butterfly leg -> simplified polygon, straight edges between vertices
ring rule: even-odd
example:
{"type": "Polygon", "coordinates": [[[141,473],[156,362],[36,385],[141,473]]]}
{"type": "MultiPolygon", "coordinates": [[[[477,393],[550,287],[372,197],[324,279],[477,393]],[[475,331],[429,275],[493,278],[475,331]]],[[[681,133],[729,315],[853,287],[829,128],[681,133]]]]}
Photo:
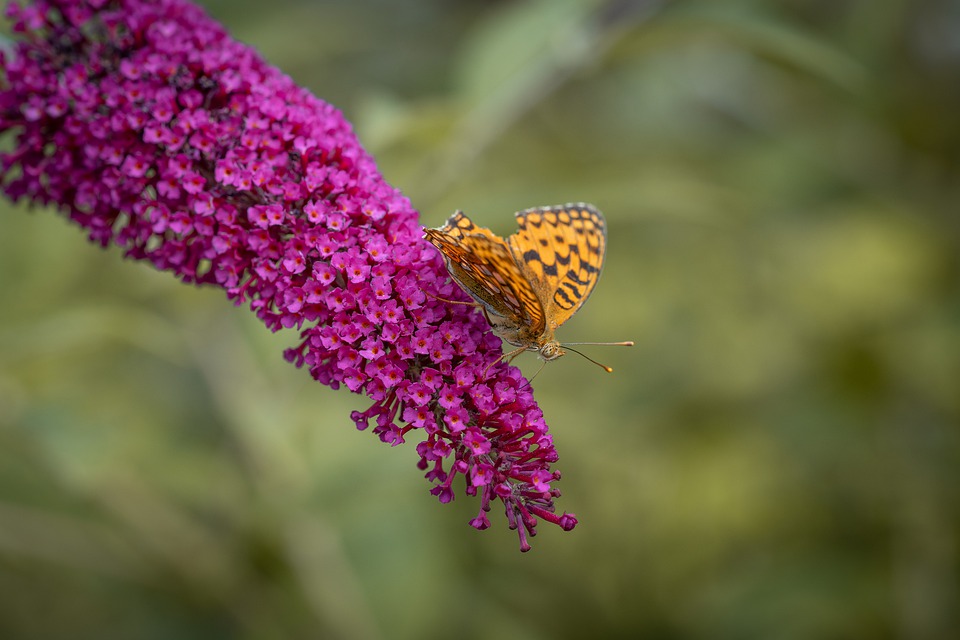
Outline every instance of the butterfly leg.
{"type": "Polygon", "coordinates": [[[525,347],[520,347],[510,352],[502,355],[487,366],[483,371],[482,378],[486,380],[486,375],[493,366],[506,359],[508,365],[521,353],[529,349],[525,347]]]}
{"type": "Polygon", "coordinates": [[[507,354],[505,354],[501,357],[507,360],[508,367],[516,357],[529,349],[526,347],[520,347],[507,354]]]}
{"type": "Polygon", "coordinates": [[[540,366],[534,375],[524,382],[527,383],[519,390],[522,390],[527,387],[531,385],[533,380],[536,378],[546,365],[546,361],[542,360],[540,366]]]}
{"type": "Polygon", "coordinates": [[[452,304],[457,304],[474,307],[482,307],[479,303],[472,301],[464,301],[454,300],[448,299],[433,295],[428,292],[424,291],[425,295],[436,300],[452,304]]]}

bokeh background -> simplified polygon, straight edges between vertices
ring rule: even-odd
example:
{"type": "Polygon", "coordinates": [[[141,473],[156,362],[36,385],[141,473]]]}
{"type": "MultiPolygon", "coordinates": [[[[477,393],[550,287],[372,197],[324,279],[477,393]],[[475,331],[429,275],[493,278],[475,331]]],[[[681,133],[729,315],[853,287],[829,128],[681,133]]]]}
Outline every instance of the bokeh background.
{"type": "MultiPolygon", "coordinates": [[[[634,349],[588,347],[589,353],[617,370],[609,375],[574,354],[546,367],[533,383],[561,455],[560,509],[575,512],[582,522],[571,534],[544,525],[525,556],[498,512],[486,533],[467,526],[478,504],[462,495],[445,507],[427,493],[412,442],[393,450],[353,428],[348,411],[366,406],[362,398],[326,390],[280,357],[294,334],[271,335],[218,291],[192,288],[91,244],[53,212],[0,205],[0,636],[7,638],[855,638],[952,639],[960,619],[960,5],[944,1],[674,0],[409,1],[206,0],[202,4],[238,38],[346,113],[389,181],[405,191],[431,227],[459,208],[503,235],[513,231],[513,210],[583,199],[605,211],[611,232],[605,274],[589,304],[561,330],[562,340],[636,340],[634,349]]],[[[518,361],[529,375],[539,366],[532,355],[518,361]]]]}

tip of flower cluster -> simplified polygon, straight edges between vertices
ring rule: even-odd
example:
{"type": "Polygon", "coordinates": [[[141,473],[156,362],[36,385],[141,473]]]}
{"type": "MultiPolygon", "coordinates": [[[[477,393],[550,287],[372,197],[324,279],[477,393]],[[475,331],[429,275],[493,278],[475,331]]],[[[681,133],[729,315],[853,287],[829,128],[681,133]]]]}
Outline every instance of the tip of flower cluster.
{"type": "Polygon", "coordinates": [[[500,362],[502,345],[475,309],[442,301],[461,292],[450,281],[438,252],[423,238],[416,211],[402,194],[386,183],[340,113],[261,60],[253,50],[234,41],[196,7],[181,0],[126,0],[118,10],[114,3],[90,0],[84,3],[50,2],[8,7],[18,32],[31,34],[6,60],[6,84],[0,91],[0,130],[16,130],[16,149],[0,155],[6,173],[0,183],[7,196],[58,205],[98,243],[120,245],[130,258],[146,260],[188,282],[220,286],[235,303],[246,303],[271,330],[298,328],[302,340],[284,356],[324,384],[368,396],[373,405],[350,416],[356,425],[396,447],[413,433],[419,437],[419,463],[440,502],[453,501],[457,481],[480,500],[480,514],[469,523],[479,530],[491,526],[486,515],[494,501],[502,503],[509,523],[520,531],[522,549],[540,517],[569,531],[577,518],[553,515],[555,450],[541,412],[519,370],[500,362]]]}
{"type": "Polygon", "coordinates": [[[566,531],[570,531],[574,529],[578,523],[578,520],[574,514],[563,513],[559,519],[558,523],[562,530],[566,531]]]}

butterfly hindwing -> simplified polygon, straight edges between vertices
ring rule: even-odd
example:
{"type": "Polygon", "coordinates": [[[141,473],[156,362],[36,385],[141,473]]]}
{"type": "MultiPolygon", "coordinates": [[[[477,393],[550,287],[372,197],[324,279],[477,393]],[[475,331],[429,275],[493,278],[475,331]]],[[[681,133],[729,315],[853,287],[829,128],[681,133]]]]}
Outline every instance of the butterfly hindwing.
{"type": "Polygon", "coordinates": [[[553,328],[560,326],[580,308],[592,292],[598,281],[603,263],[606,241],[606,226],[602,214],[590,204],[577,203],[556,206],[527,209],[516,214],[519,230],[507,239],[513,256],[523,270],[526,278],[538,293],[553,328]]]}

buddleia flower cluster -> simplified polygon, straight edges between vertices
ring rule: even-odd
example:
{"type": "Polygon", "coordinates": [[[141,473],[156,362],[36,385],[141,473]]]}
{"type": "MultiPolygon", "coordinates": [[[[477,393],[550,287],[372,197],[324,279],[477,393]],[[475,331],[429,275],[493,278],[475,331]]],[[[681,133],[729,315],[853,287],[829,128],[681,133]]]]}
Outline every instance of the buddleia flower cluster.
{"type": "Polygon", "coordinates": [[[351,416],[357,426],[396,446],[415,436],[419,463],[440,502],[450,502],[460,482],[468,495],[479,496],[479,513],[470,523],[477,529],[489,528],[488,511],[499,500],[525,551],[540,518],[570,531],[577,518],[554,512],[557,453],[529,386],[518,370],[499,362],[503,347],[475,308],[445,302],[466,297],[448,278],[439,255],[424,239],[417,212],[400,192],[386,182],[340,112],[297,85],[186,0],[43,0],[7,6],[18,43],[3,56],[4,77],[0,92],[0,131],[11,133],[12,149],[0,154],[2,191],[11,199],[56,207],[98,244],[119,247],[129,258],[146,261],[188,283],[221,287],[236,304],[249,306],[270,330],[296,329],[301,337],[284,356],[323,384],[367,396],[371,406],[351,416]]]}

